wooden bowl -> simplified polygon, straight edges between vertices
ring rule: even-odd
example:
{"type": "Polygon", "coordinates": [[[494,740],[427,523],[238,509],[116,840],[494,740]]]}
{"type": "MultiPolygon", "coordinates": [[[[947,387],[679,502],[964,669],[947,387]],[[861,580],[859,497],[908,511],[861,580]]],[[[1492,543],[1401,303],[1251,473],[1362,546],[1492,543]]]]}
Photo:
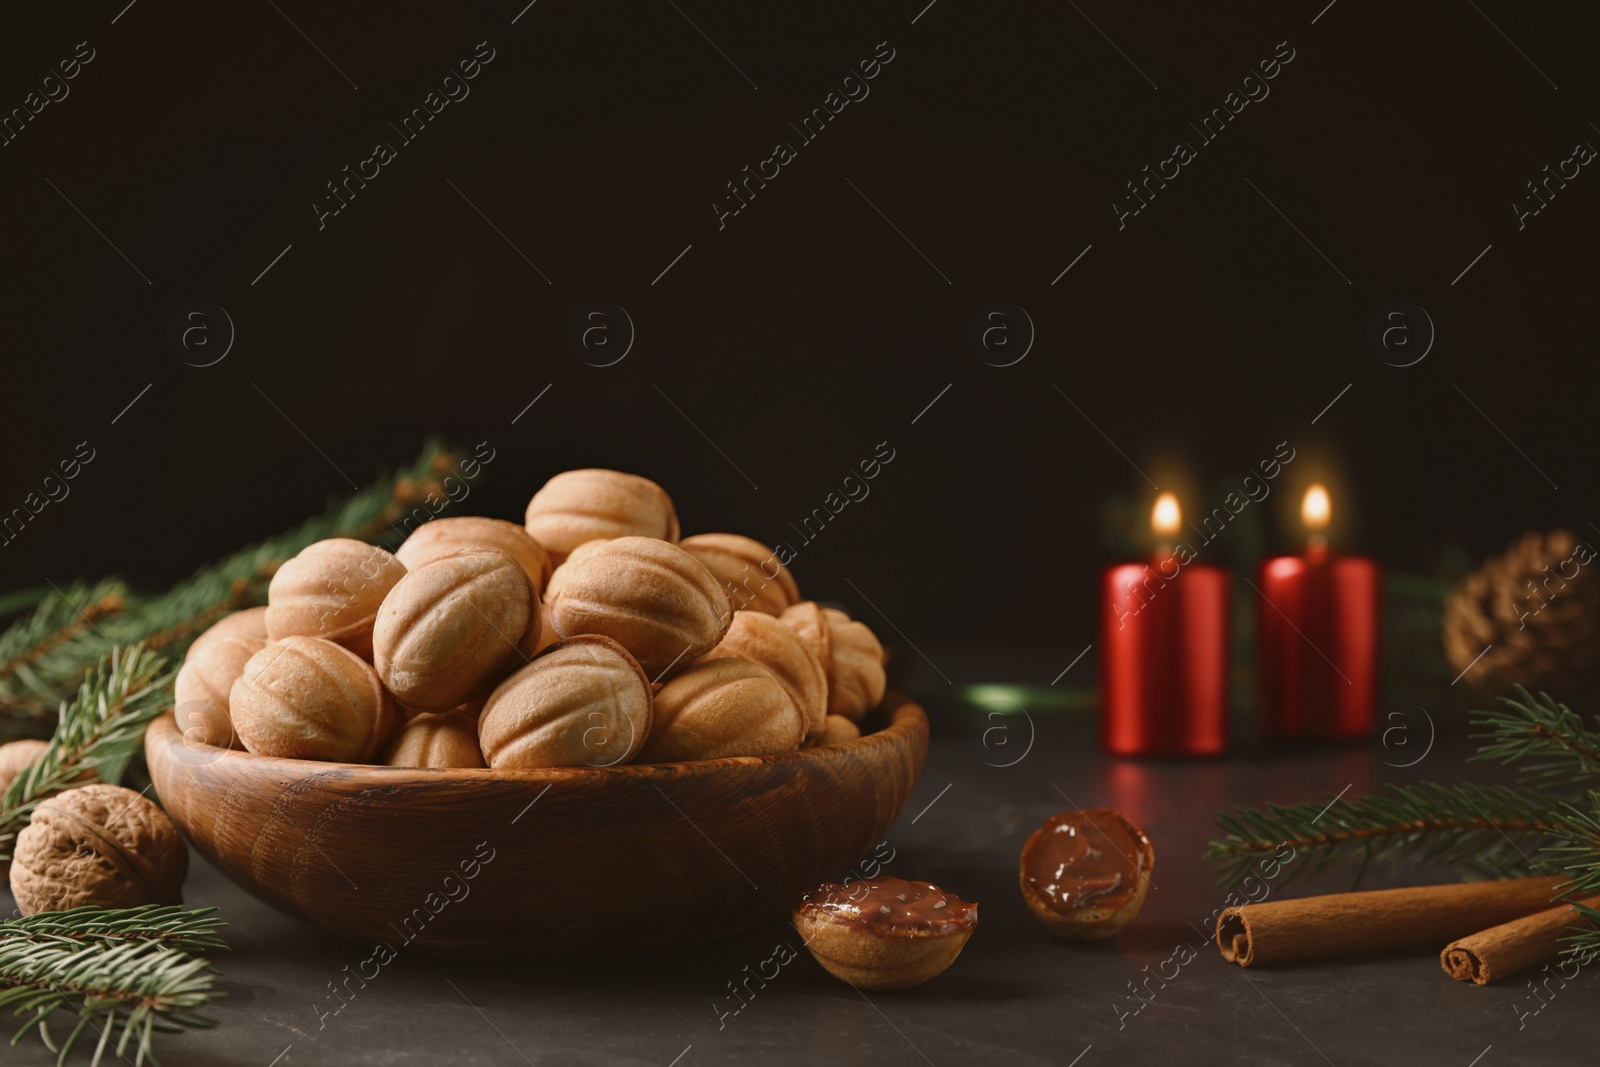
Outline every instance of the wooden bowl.
{"type": "Polygon", "coordinates": [[[922,708],[892,693],[875,714],[883,727],[848,743],[775,756],[741,757],[672,764],[524,771],[411,769],[273,758],[186,741],[170,712],[150,725],[145,742],[149,771],[163,806],[194,846],[237,884],[280,909],[344,937],[437,954],[547,958],[647,950],[727,935],[786,913],[809,888],[848,869],[882,839],[908,800],[926,758],[929,726],[922,708]]]}

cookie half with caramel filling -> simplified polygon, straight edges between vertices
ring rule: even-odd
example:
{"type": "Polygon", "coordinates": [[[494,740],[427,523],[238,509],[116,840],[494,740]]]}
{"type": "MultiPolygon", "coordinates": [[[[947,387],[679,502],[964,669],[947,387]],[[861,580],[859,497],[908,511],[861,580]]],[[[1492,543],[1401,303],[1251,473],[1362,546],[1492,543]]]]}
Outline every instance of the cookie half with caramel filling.
{"type": "Polygon", "coordinates": [[[887,877],[848,884],[824,883],[804,897],[794,913],[795,926],[818,962],[833,975],[859,989],[896,990],[918,985],[940,974],[954,962],[977,925],[977,905],[926,882],[887,877]]]}
{"type": "Polygon", "coordinates": [[[1022,895],[1031,912],[1057,936],[1068,939],[1097,940],[1114,936],[1137,915],[1147,894],[1154,861],[1153,846],[1144,831],[1110,808],[1064,812],[1050,817],[1026,842],[1020,854],[1019,877],[1022,895]]]}

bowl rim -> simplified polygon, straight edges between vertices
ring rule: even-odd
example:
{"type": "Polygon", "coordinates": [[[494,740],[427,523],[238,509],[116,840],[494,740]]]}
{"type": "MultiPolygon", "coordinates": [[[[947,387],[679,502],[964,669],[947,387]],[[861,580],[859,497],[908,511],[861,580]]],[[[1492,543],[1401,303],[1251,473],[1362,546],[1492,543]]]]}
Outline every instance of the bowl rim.
{"type": "Polygon", "coordinates": [[[867,746],[899,745],[928,730],[927,712],[915,701],[896,692],[887,692],[879,705],[864,717],[884,715],[889,721],[879,729],[842,743],[775,754],[728,757],[671,763],[633,763],[602,767],[560,767],[529,769],[392,767],[384,764],[369,764],[276,757],[202,743],[190,745],[177,725],[174,705],[152,720],[146,734],[146,747],[160,746],[168,750],[168,756],[199,770],[225,762],[242,763],[254,771],[273,772],[300,779],[336,772],[390,782],[462,780],[524,782],[596,782],[663,777],[690,778],[727,774],[734,770],[813,761],[867,746]],[[184,748],[197,753],[216,752],[202,762],[175,755],[175,750],[184,748]]]}

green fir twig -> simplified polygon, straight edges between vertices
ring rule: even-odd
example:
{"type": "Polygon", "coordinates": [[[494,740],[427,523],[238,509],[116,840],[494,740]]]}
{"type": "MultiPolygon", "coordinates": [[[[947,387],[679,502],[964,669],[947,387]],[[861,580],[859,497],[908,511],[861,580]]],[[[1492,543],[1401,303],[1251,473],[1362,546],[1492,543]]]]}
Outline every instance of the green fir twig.
{"type": "Polygon", "coordinates": [[[1564,858],[1562,867],[1571,881],[1564,888],[1565,895],[1575,898],[1584,898],[1600,894],[1600,793],[1590,790],[1580,800],[1563,805],[1566,820],[1550,847],[1551,853],[1564,858]]]}
{"type": "Polygon", "coordinates": [[[1560,833],[1551,851],[1565,860],[1564,869],[1571,880],[1563,892],[1584,922],[1573,926],[1564,951],[1588,961],[1600,953],[1600,911],[1576,901],[1600,894],[1600,793],[1589,789],[1581,799],[1565,806],[1571,825],[1560,833]]]}
{"type": "Polygon", "coordinates": [[[73,1049],[90,1034],[98,1038],[92,1063],[98,1065],[108,1050],[124,1059],[131,1048],[135,1067],[147,1062],[159,1063],[151,1045],[154,1034],[215,1026],[215,1021],[199,1013],[215,996],[214,976],[206,960],[159,941],[129,940],[114,944],[97,941],[0,937],[0,1008],[10,1007],[23,1022],[11,1040],[14,1046],[29,1030],[36,1030],[47,1045],[59,1053],[58,1063],[64,1064],[73,1049]],[[55,1042],[46,1026],[47,1018],[57,1011],[70,1012],[76,1023],[64,1040],[55,1042]]]}
{"type": "Polygon", "coordinates": [[[43,912],[0,920],[0,943],[16,939],[110,945],[131,942],[155,942],[195,956],[211,949],[226,950],[229,946],[216,934],[226,924],[215,916],[216,908],[186,910],[179,906],[161,905],[145,905],[132,908],[109,908],[86,906],[55,912],[43,912]]]}
{"type": "Polygon", "coordinates": [[[0,635],[0,704],[13,705],[18,713],[31,713],[37,719],[54,710],[57,699],[43,705],[43,695],[52,691],[56,682],[79,669],[86,640],[99,641],[99,653],[103,655],[106,641],[94,633],[95,625],[125,608],[130,591],[120,579],[112,578],[94,583],[76,583],[42,598],[30,615],[22,617],[0,635]],[[32,694],[38,699],[26,699],[21,694],[32,694]]]}
{"type": "Polygon", "coordinates": [[[1486,740],[1472,760],[1493,760],[1508,764],[1519,763],[1526,781],[1568,786],[1600,777],[1600,732],[1586,727],[1582,717],[1546,694],[1535,696],[1519,685],[1515,697],[1500,698],[1500,708],[1472,712],[1472,722],[1484,730],[1472,736],[1486,740]]]}
{"type": "Polygon", "coordinates": [[[0,595],[0,619],[35,608],[54,592],[47,584],[15,590],[0,595]]]}
{"type": "Polygon", "coordinates": [[[1208,858],[1218,861],[1218,880],[1228,885],[1247,874],[1260,855],[1276,851],[1286,843],[1295,848],[1290,877],[1303,873],[1312,877],[1345,860],[1359,860],[1358,881],[1373,861],[1389,866],[1433,862],[1455,865],[1472,874],[1501,877],[1537,873],[1555,864],[1534,859],[1540,848],[1574,826],[1569,816],[1553,809],[1550,798],[1539,791],[1518,787],[1421,783],[1413,785],[1388,785],[1384,793],[1253,809],[1244,807],[1217,817],[1225,836],[1211,841],[1208,858]]]}
{"type": "Polygon", "coordinates": [[[1573,932],[1566,940],[1567,944],[1563,952],[1587,962],[1600,955],[1600,910],[1574,901],[1571,905],[1579,917],[1586,921],[1588,928],[1576,924],[1570,928],[1573,932]]]}

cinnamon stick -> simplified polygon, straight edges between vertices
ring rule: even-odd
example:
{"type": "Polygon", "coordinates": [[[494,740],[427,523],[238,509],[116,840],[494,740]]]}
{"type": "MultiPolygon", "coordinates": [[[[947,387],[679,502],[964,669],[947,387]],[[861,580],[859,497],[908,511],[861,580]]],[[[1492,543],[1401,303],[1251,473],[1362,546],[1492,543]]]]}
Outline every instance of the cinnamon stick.
{"type": "Polygon", "coordinates": [[[1224,959],[1244,967],[1300,960],[1434,946],[1548,908],[1557,886],[1545,877],[1357,892],[1251,904],[1224,909],[1216,923],[1217,944],[1224,959]]]}
{"type": "MultiPolygon", "coordinates": [[[[1554,957],[1561,949],[1561,940],[1573,925],[1587,925],[1568,904],[1564,904],[1490,928],[1452,942],[1441,952],[1441,966],[1453,979],[1484,985],[1554,957]]],[[[1600,897],[1591,897],[1581,902],[1589,907],[1600,908],[1600,897]]]]}

